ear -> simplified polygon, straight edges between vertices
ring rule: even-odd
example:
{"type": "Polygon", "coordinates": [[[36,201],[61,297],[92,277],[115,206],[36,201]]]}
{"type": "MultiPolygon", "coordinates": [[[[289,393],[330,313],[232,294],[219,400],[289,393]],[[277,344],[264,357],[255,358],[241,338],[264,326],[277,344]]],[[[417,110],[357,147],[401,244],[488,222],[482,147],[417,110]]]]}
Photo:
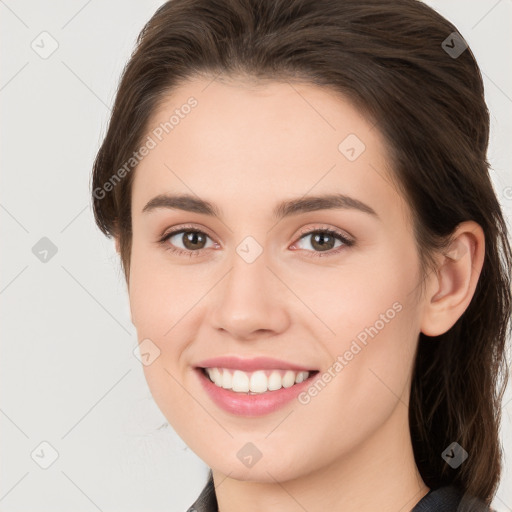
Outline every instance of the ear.
{"type": "Polygon", "coordinates": [[[473,221],[465,221],[458,226],[453,235],[453,241],[447,251],[438,258],[439,264],[435,272],[431,274],[427,287],[420,331],[429,336],[438,336],[448,331],[462,315],[469,305],[474,294],[484,261],[485,251],[485,235],[480,225],[473,221]]]}

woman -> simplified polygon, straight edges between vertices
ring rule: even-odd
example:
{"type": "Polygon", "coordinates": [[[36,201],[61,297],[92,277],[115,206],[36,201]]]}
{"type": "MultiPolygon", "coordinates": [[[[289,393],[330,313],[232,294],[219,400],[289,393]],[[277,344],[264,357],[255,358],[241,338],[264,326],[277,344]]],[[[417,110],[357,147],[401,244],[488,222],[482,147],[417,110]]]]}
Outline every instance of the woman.
{"type": "Polygon", "coordinates": [[[115,238],[127,281],[133,323],[137,330],[146,378],[154,399],[177,433],[211,467],[209,482],[191,509],[209,511],[381,510],[488,510],[500,479],[499,411],[507,371],[505,351],[511,308],[510,273],[512,260],[506,225],[488,173],[487,151],[489,120],[480,72],[470,49],[451,23],[417,0],[173,0],[162,5],[143,30],[121,80],[108,130],[95,162],[92,187],[96,222],[104,233],[115,238]]]}

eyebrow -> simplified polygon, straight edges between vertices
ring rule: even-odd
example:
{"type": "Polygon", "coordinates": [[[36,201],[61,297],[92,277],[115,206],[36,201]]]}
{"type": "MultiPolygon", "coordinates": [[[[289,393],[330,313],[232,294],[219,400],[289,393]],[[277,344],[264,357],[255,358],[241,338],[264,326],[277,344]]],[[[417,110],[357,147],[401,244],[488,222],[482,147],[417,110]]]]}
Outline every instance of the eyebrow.
{"type": "MultiPolygon", "coordinates": [[[[278,220],[287,217],[304,213],[328,209],[355,209],[373,216],[378,219],[379,217],[375,210],[368,205],[352,197],[342,194],[329,194],[325,195],[311,196],[286,200],[276,205],[273,211],[273,219],[278,220]]],[[[222,212],[215,204],[189,194],[172,195],[168,194],[161,194],[151,199],[144,207],[142,213],[164,208],[169,209],[175,209],[212,216],[220,219],[222,216],[222,212]]]]}

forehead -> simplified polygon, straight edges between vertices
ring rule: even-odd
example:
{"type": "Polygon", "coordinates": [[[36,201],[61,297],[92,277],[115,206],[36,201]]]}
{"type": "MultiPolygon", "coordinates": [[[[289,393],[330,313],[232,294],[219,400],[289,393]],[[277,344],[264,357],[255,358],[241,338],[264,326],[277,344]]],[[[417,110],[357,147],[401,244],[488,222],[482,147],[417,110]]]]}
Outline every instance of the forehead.
{"type": "Polygon", "coordinates": [[[140,162],[135,173],[132,194],[132,208],[140,211],[148,200],[161,193],[191,193],[220,204],[233,205],[234,198],[240,199],[245,207],[270,210],[275,202],[288,197],[337,192],[353,195],[366,202],[373,202],[375,210],[388,208],[390,202],[401,208],[405,207],[389,179],[389,161],[384,140],[372,122],[368,120],[343,96],[311,84],[292,82],[233,80],[196,79],[182,84],[167,96],[150,118],[145,137],[153,147],[140,162]]]}

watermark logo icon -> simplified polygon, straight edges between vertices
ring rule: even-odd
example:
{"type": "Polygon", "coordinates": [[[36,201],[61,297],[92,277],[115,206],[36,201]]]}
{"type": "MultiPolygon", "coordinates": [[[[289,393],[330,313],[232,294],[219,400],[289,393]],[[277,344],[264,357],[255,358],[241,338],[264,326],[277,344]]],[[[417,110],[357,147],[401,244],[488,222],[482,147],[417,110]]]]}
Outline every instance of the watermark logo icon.
{"type": "Polygon", "coordinates": [[[31,43],[31,47],[39,56],[41,58],[45,60],[47,59],[58,49],[59,45],[57,41],[51,34],[46,31],[42,31],[31,43]]]}
{"type": "Polygon", "coordinates": [[[466,42],[458,32],[452,32],[442,43],[441,45],[443,49],[451,58],[456,59],[468,48],[468,44],[466,42]]]}
{"type": "Polygon", "coordinates": [[[42,441],[31,453],[31,458],[43,469],[47,469],[58,459],[59,455],[56,449],[47,441],[42,441]]]}
{"type": "Polygon", "coordinates": [[[160,356],[161,352],[158,346],[157,346],[151,339],[147,338],[143,340],[137,345],[133,351],[134,356],[145,366],[149,366],[160,356]]]}
{"type": "Polygon", "coordinates": [[[58,250],[57,246],[47,237],[42,237],[32,248],[32,252],[42,263],[46,263],[51,260],[58,250]]]}
{"type": "Polygon", "coordinates": [[[260,256],[263,251],[262,247],[252,236],[248,236],[237,246],[236,250],[237,254],[248,263],[252,263],[260,256]]]}
{"type": "Polygon", "coordinates": [[[468,453],[457,442],[453,442],[443,451],[441,455],[444,460],[454,469],[458,468],[468,457],[468,453]]]}
{"type": "Polygon", "coordinates": [[[246,467],[251,468],[260,460],[262,456],[262,452],[252,443],[248,441],[237,453],[237,457],[246,467]]]}
{"type": "Polygon", "coordinates": [[[347,136],[338,146],[338,149],[347,159],[352,162],[354,161],[365,151],[366,147],[362,140],[356,135],[352,133],[347,136]]]}

